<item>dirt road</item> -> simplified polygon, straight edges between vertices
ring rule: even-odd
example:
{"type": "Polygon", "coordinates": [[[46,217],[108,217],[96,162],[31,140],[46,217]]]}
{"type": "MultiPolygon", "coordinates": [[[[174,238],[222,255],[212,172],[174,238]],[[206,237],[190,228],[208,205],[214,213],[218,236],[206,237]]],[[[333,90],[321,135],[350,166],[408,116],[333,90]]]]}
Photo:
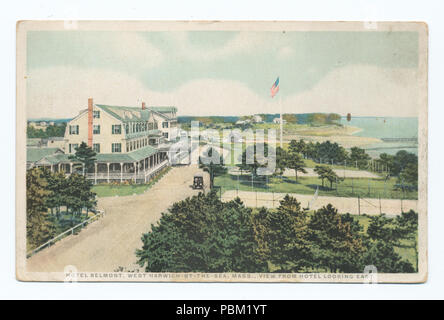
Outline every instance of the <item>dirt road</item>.
{"type": "MultiPolygon", "coordinates": [[[[388,215],[399,215],[402,211],[408,211],[411,209],[418,211],[418,207],[417,200],[407,200],[393,199],[381,199],[381,205],[379,199],[361,198],[358,202],[357,198],[336,197],[328,196],[320,196],[312,204],[310,208],[316,210],[330,203],[337,208],[340,213],[361,214],[365,213],[371,215],[375,215],[380,214],[380,211],[388,215]],[[358,203],[361,207],[359,212],[358,203]]],[[[257,192],[243,191],[230,190],[225,192],[222,196],[222,201],[228,201],[234,199],[237,195],[244,202],[246,206],[255,207],[262,207],[275,208],[279,205],[279,201],[287,194],[283,193],[257,192]]],[[[295,194],[288,194],[296,198],[304,208],[308,207],[308,203],[313,199],[313,195],[295,194]]]]}
{"type": "MultiPolygon", "coordinates": [[[[105,217],[83,229],[78,235],[70,236],[43,250],[27,260],[27,272],[50,272],[63,271],[66,265],[75,266],[78,271],[91,271],[112,272],[120,266],[132,268],[136,266],[135,250],[142,247],[141,235],[150,230],[151,224],[155,223],[171,204],[198,193],[190,187],[193,175],[202,171],[195,166],[186,166],[182,167],[175,167],[149,190],[143,194],[124,197],[117,197],[99,198],[98,207],[106,211],[105,217]]],[[[208,185],[208,179],[205,175],[206,185],[208,185]]]]}

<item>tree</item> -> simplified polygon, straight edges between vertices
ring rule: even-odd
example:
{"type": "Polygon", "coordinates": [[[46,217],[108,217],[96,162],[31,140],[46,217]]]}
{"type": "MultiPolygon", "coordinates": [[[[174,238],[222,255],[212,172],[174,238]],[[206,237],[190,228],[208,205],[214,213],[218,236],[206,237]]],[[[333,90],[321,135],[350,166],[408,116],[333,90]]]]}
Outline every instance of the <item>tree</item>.
{"type": "Polygon", "coordinates": [[[276,149],[276,173],[281,176],[282,176],[284,172],[287,167],[287,164],[288,154],[285,149],[282,148],[278,146],[276,149]]]}
{"type": "Polygon", "coordinates": [[[330,168],[326,166],[317,165],[314,169],[314,172],[318,174],[318,178],[321,179],[322,183],[322,187],[324,187],[324,180],[328,178],[329,176],[329,170],[330,168]]]}
{"type": "Polygon", "coordinates": [[[366,150],[357,147],[353,147],[349,150],[351,151],[350,155],[350,159],[352,163],[356,163],[358,167],[358,168],[363,169],[367,168],[368,164],[368,162],[371,158],[370,157],[365,151],[366,150]]]}
{"type": "Polygon", "coordinates": [[[414,272],[414,268],[411,263],[402,259],[399,254],[396,253],[395,248],[396,247],[404,246],[401,242],[402,239],[408,237],[416,237],[416,232],[413,231],[414,227],[415,214],[414,212],[397,219],[398,223],[393,223],[393,219],[390,219],[383,215],[370,217],[370,223],[367,230],[368,239],[366,241],[367,250],[363,257],[363,265],[375,265],[379,272],[391,273],[400,272],[414,272]],[[405,229],[399,227],[401,225],[405,226],[405,229]],[[407,233],[412,233],[412,235],[407,235],[407,233]]]}
{"type": "Polygon", "coordinates": [[[370,241],[366,246],[368,247],[366,251],[363,256],[363,266],[372,265],[376,267],[378,272],[383,273],[410,273],[415,272],[414,268],[411,263],[402,259],[399,254],[395,253],[394,246],[388,243],[384,243],[383,241],[370,241]]]}
{"type": "Polygon", "coordinates": [[[268,260],[277,268],[276,272],[298,272],[305,271],[309,265],[311,251],[308,237],[307,218],[301,207],[299,202],[294,198],[286,195],[281,202],[277,210],[270,211],[267,216],[265,223],[265,237],[269,250],[268,260]]]}
{"type": "Polygon", "coordinates": [[[27,240],[28,245],[33,248],[37,247],[52,238],[55,234],[55,229],[53,225],[50,221],[47,212],[48,209],[46,205],[48,196],[51,193],[46,189],[48,184],[45,178],[44,178],[42,169],[34,168],[27,171],[26,178],[26,209],[27,217],[26,222],[27,240]]]}
{"type": "Polygon", "coordinates": [[[207,156],[199,156],[199,167],[203,169],[204,171],[209,173],[210,177],[210,189],[213,189],[215,176],[220,175],[226,173],[227,170],[225,166],[223,166],[223,158],[215,148],[209,147],[207,150],[207,156]]]}
{"type": "Polygon", "coordinates": [[[49,192],[46,202],[47,206],[51,209],[51,212],[55,207],[57,218],[61,217],[60,216],[60,207],[65,205],[67,196],[66,191],[68,186],[67,184],[67,180],[64,173],[62,172],[53,173],[49,170],[45,170],[45,177],[48,183],[47,188],[49,192]]]}
{"type": "Polygon", "coordinates": [[[95,155],[96,157],[96,152],[84,142],[82,142],[76,150],[75,154],[69,156],[69,159],[78,162],[82,164],[83,169],[83,175],[85,175],[85,173],[90,171],[94,166],[94,164],[96,160],[95,155]]]}
{"type": "Polygon", "coordinates": [[[418,164],[418,159],[417,155],[408,152],[404,150],[399,150],[393,158],[393,162],[392,175],[397,176],[408,166],[414,164],[412,165],[418,164]]]}
{"type": "Polygon", "coordinates": [[[251,209],[245,207],[242,202],[238,199],[225,203],[221,202],[214,191],[206,195],[202,193],[174,204],[167,212],[163,214],[157,225],[153,225],[150,231],[142,236],[143,247],[137,250],[138,264],[148,272],[266,272],[266,264],[258,260],[256,254],[256,244],[254,240],[254,231],[251,216],[251,209]]]}
{"type": "Polygon", "coordinates": [[[387,172],[393,172],[394,156],[390,155],[386,153],[381,153],[378,160],[387,172]]]}
{"type": "Polygon", "coordinates": [[[313,259],[316,267],[321,268],[325,268],[330,272],[362,272],[360,262],[360,258],[365,249],[363,245],[362,239],[355,224],[350,219],[351,217],[342,218],[337,209],[330,204],[314,212],[309,222],[310,236],[313,247],[313,259]]]}
{"type": "Polygon", "coordinates": [[[409,185],[412,188],[417,189],[418,185],[418,162],[413,162],[415,163],[408,163],[402,170],[398,178],[398,183],[405,184],[409,185]]]}
{"type": "Polygon", "coordinates": [[[287,167],[294,170],[295,171],[295,175],[296,181],[298,180],[298,176],[297,174],[298,172],[307,173],[307,172],[304,167],[305,167],[305,163],[302,159],[300,155],[298,153],[290,152],[286,161],[286,163],[287,167]]]}
{"type": "Polygon", "coordinates": [[[289,148],[289,152],[292,153],[297,153],[304,154],[306,147],[304,140],[300,139],[299,141],[293,140],[290,141],[289,148]]]}
{"type": "Polygon", "coordinates": [[[294,114],[283,114],[282,116],[284,121],[287,123],[291,123],[296,124],[297,122],[297,116],[294,114]]]}
{"type": "Polygon", "coordinates": [[[254,177],[257,176],[257,169],[262,168],[267,166],[267,161],[266,159],[271,151],[271,147],[269,147],[267,143],[263,143],[263,155],[260,155],[258,151],[258,144],[248,146],[241,156],[241,163],[237,165],[241,170],[247,170],[251,172],[254,177]],[[252,160],[247,157],[248,153],[252,155],[252,160]]]}
{"type": "Polygon", "coordinates": [[[76,215],[80,215],[83,208],[86,208],[87,212],[86,214],[88,215],[88,210],[92,208],[96,205],[95,193],[91,191],[92,187],[92,183],[82,175],[75,174],[71,174],[67,179],[66,198],[66,204],[68,211],[71,211],[71,220],[73,224],[75,214],[76,215]]]}
{"type": "Polygon", "coordinates": [[[412,210],[408,211],[409,212],[404,212],[399,216],[396,217],[396,231],[398,238],[408,240],[398,243],[398,247],[406,248],[413,248],[415,252],[416,260],[416,272],[418,268],[418,243],[417,239],[418,231],[418,213],[412,210]],[[406,245],[407,242],[412,245],[406,245]]]}

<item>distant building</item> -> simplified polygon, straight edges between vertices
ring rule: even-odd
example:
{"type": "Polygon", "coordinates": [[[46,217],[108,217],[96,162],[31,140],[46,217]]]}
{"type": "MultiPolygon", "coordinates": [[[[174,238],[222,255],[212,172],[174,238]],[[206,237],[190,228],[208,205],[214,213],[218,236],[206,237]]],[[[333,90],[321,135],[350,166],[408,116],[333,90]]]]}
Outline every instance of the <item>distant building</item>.
{"type": "Polygon", "coordinates": [[[249,119],[244,119],[246,120],[239,120],[234,124],[239,125],[243,125],[247,124],[251,122],[249,119]]]}
{"type": "Polygon", "coordinates": [[[63,137],[50,137],[46,139],[43,139],[43,143],[46,147],[51,148],[59,148],[63,150],[65,150],[65,138],[63,137]]]}
{"type": "Polygon", "coordinates": [[[39,138],[27,138],[27,142],[26,146],[30,148],[40,148],[44,146],[43,139],[39,138]]]}
{"type": "MultiPolygon", "coordinates": [[[[281,123],[281,118],[279,117],[277,117],[273,119],[273,123],[278,124],[280,124],[281,123]]],[[[283,122],[284,125],[286,122],[285,120],[282,120],[283,122]]]]}
{"type": "Polygon", "coordinates": [[[262,123],[263,121],[263,120],[262,116],[258,115],[254,115],[253,118],[253,122],[258,123],[262,123]]]}

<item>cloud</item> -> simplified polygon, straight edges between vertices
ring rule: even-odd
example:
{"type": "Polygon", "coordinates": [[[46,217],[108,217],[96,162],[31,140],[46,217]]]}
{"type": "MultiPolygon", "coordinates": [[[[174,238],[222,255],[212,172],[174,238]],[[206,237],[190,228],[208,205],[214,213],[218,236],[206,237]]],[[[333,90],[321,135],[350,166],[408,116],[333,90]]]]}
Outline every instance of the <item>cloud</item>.
{"type": "Polygon", "coordinates": [[[29,60],[28,68],[34,69],[51,66],[73,66],[82,67],[103,68],[117,70],[123,70],[129,72],[135,72],[148,69],[160,65],[164,60],[164,56],[163,52],[140,34],[133,32],[81,32],[83,31],[75,32],[39,32],[31,33],[28,39],[29,60]]]}
{"type": "Polygon", "coordinates": [[[350,113],[360,116],[417,116],[420,105],[419,96],[419,80],[417,71],[413,69],[389,68],[383,68],[372,66],[358,66],[354,65],[336,69],[325,76],[310,90],[284,98],[284,111],[296,113],[305,112],[334,112],[344,115],[350,113]]]}
{"type": "Polygon", "coordinates": [[[169,35],[169,37],[174,43],[177,50],[176,54],[181,57],[193,61],[208,61],[226,59],[233,55],[241,53],[250,52],[254,51],[255,48],[262,45],[266,42],[266,34],[255,32],[239,32],[232,38],[227,41],[221,46],[211,46],[203,48],[190,43],[187,32],[174,32],[169,35]]]}
{"type": "Polygon", "coordinates": [[[277,53],[277,57],[280,59],[287,59],[293,56],[294,55],[294,51],[291,47],[287,46],[280,48],[277,53]]]}
{"type": "Polygon", "coordinates": [[[239,115],[259,113],[280,113],[279,99],[282,95],[283,112],[294,113],[319,112],[335,112],[344,115],[350,111],[353,115],[400,116],[416,116],[419,105],[418,96],[418,77],[414,70],[406,69],[395,69],[364,66],[349,66],[332,71],[310,90],[297,94],[286,96],[284,86],[274,99],[258,95],[242,82],[230,80],[204,79],[193,80],[169,92],[152,91],[135,78],[123,73],[98,69],[83,69],[71,67],[51,67],[32,70],[28,76],[27,114],[28,118],[48,117],[73,117],[86,107],[88,98],[93,97],[95,102],[104,104],[138,106],[144,101],[149,105],[176,105],[181,115],[239,115]]]}

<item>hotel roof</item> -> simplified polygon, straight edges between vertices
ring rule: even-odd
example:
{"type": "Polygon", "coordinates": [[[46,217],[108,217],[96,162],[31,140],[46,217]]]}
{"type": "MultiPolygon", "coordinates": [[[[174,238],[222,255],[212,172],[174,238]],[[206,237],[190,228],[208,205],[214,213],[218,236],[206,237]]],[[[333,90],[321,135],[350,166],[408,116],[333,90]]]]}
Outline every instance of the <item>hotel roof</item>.
{"type": "Polygon", "coordinates": [[[161,114],[165,117],[170,118],[162,113],[178,112],[176,107],[168,106],[148,107],[144,110],[140,107],[117,106],[113,106],[98,104],[95,105],[102,109],[109,114],[114,117],[124,122],[145,121],[149,119],[150,115],[153,111],[161,114]]]}

